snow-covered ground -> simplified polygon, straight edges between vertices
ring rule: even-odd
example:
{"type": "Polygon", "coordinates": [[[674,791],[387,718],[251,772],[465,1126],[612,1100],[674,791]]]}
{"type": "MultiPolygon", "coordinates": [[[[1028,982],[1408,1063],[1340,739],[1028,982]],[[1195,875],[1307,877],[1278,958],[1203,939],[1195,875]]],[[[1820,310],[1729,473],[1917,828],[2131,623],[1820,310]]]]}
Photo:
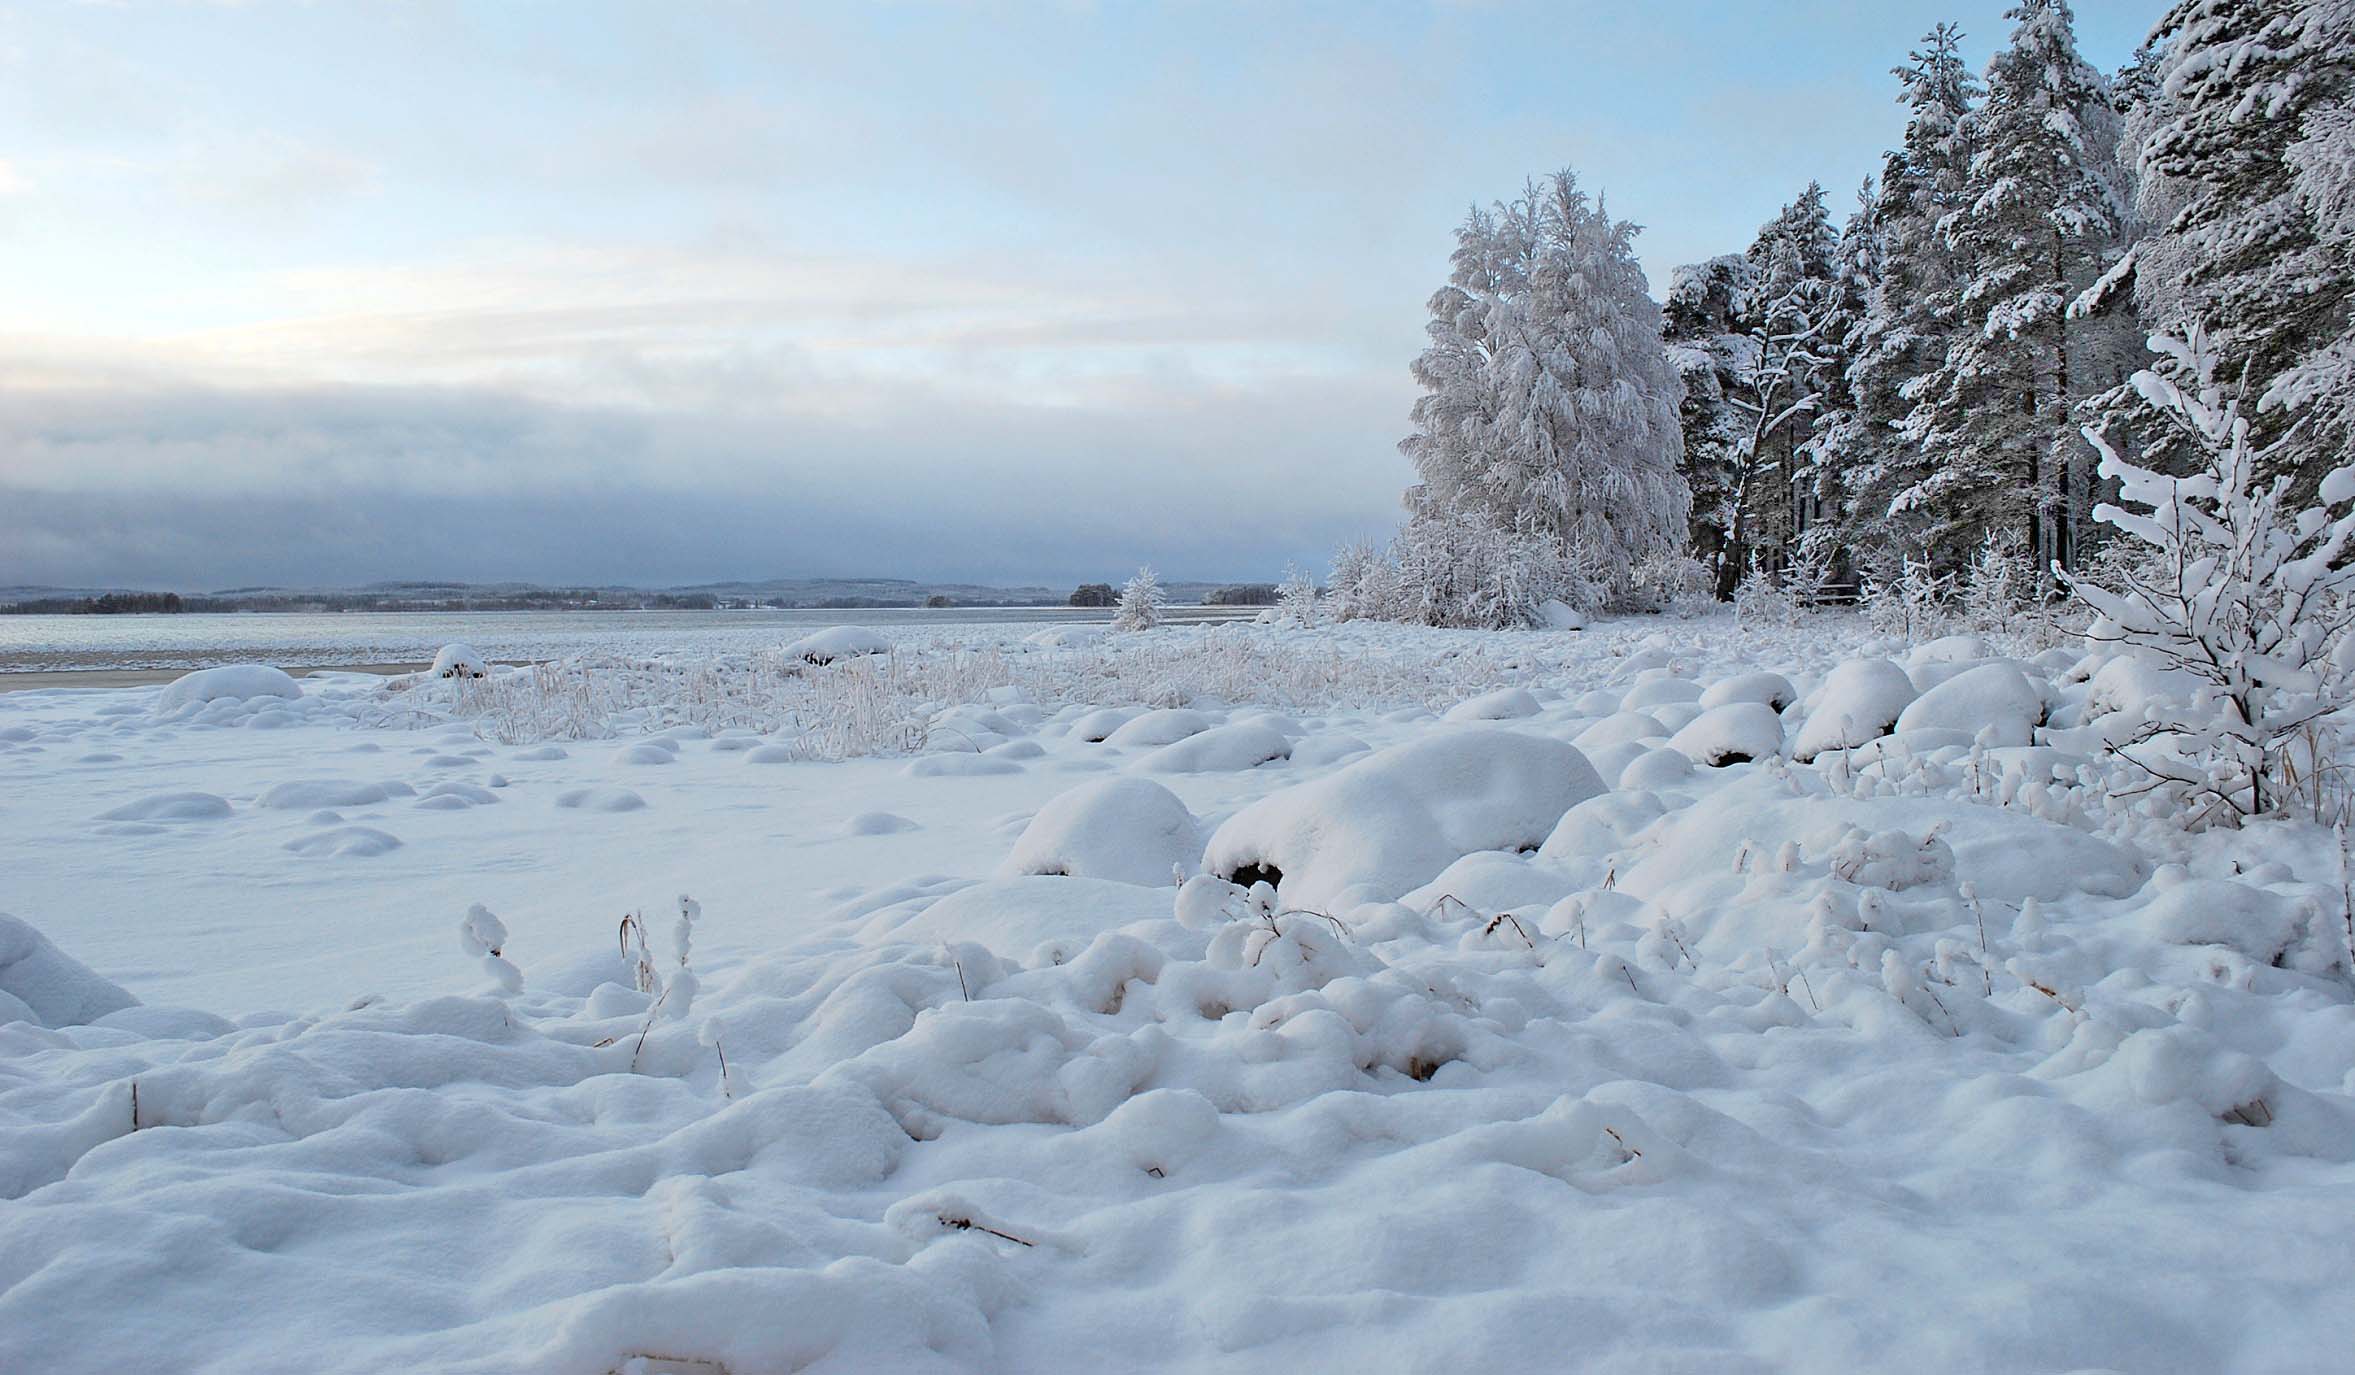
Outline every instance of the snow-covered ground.
{"type": "Polygon", "coordinates": [[[596,661],[480,680],[279,679],[237,670],[171,689],[0,694],[0,910],[5,910],[0,1025],[0,1371],[1390,1370],[2339,1371],[2355,1348],[2355,1027],[2343,872],[2328,832],[2283,822],[2193,835],[2122,800],[2097,758],[2107,715],[2166,685],[2052,652],[1963,640],[1896,646],[1839,617],[1763,633],[1721,619],[1612,621],[1582,633],[975,627],[820,666],[780,653],[596,661]]]}

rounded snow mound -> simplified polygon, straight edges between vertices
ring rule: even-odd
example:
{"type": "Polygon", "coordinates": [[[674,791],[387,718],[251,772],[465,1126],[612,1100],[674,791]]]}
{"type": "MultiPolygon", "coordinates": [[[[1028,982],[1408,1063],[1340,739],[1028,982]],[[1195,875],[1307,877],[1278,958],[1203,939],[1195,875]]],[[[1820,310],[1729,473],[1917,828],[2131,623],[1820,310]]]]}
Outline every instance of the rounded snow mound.
{"type": "Polygon", "coordinates": [[[1824,751],[1849,748],[1888,734],[1917,694],[1913,682],[1901,668],[1884,658],[1846,661],[1833,669],[1818,689],[1793,748],[1793,757],[1804,763],[1824,751]]]}
{"type": "Polygon", "coordinates": [[[429,672],[435,678],[457,678],[480,679],[489,675],[486,659],[471,646],[459,641],[443,645],[437,652],[429,672]]]}
{"type": "Polygon", "coordinates": [[[1986,743],[1998,746],[2024,746],[2033,743],[2034,727],[2044,719],[2045,698],[2018,667],[2006,662],[1991,662],[1968,668],[1934,687],[1906,706],[1896,720],[1896,731],[1907,732],[1925,729],[1957,730],[1978,738],[1986,731],[1994,734],[1986,743]]]}
{"type": "Polygon", "coordinates": [[[861,938],[871,943],[974,943],[1002,956],[1024,958],[1043,953],[1068,959],[1103,933],[1142,922],[1169,918],[1172,902],[1168,887],[1155,890],[1113,880],[1025,875],[973,884],[914,910],[889,909],[870,918],[860,929],[861,938]]]}
{"type": "Polygon", "coordinates": [[[1542,707],[1535,697],[1524,688],[1511,687],[1490,692],[1459,703],[1446,712],[1443,719],[1453,722],[1494,721],[1527,718],[1540,714],[1542,707]]]}
{"type": "Polygon", "coordinates": [[[161,690],[154,704],[156,711],[167,711],[222,699],[239,700],[265,698],[300,699],[303,690],[294,678],[273,666],[253,664],[224,666],[193,671],[176,679],[161,690]]]}
{"type": "Polygon", "coordinates": [[[1135,767],[1150,772],[1175,773],[1240,772],[1292,756],[1292,742],[1280,731],[1255,720],[1216,727],[1163,747],[1137,761],[1135,767]]]}
{"type": "Polygon", "coordinates": [[[789,659],[797,659],[811,664],[822,665],[849,658],[890,653],[893,647],[891,640],[870,629],[848,625],[833,627],[807,635],[786,645],[781,652],[789,659]]]}
{"type": "Polygon", "coordinates": [[[1764,701],[1732,701],[1706,710],[1672,736],[1667,744],[1702,766],[1719,767],[1780,755],[1783,741],[1782,722],[1773,708],[1764,701]]]}
{"type": "Polygon", "coordinates": [[[1197,821],[1181,800],[1160,784],[1133,777],[1096,780],[1064,792],[1047,802],[1032,819],[997,872],[1003,878],[1031,875],[1104,879],[1149,886],[1168,886],[1179,868],[1190,872],[1201,851],[1197,821]]]}
{"type": "Polygon", "coordinates": [[[1210,729],[1213,723],[1208,716],[1188,709],[1170,708],[1149,711],[1130,719],[1104,737],[1104,743],[1119,747],[1168,745],[1210,729]]]}
{"type": "Polygon", "coordinates": [[[1277,883],[1286,901],[1295,906],[1319,907],[1355,884],[1394,898],[1432,879],[1456,859],[1475,851],[1535,849],[1573,805],[1606,791],[1602,780],[1581,750],[1560,740],[1498,728],[1467,728],[1387,748],[1316,780],[1279,791],[1247,807],[1217,828],[1204,858],[1207,871],[1246,886],[1262,879],[1277,883]]]}
{"type": "Polygon", "coordinates": [[[136,998],[61,951],[34,927],[6,913],[0,913],[0,1024],[25,1020],[48,1029],[84,1024],[139,1003],[136,998]]]}
{"type": "Polygon", "coordinates": [[[1698,700],[1704,710],[1738,702],[1760,702],[1779,712],[1795,702],[1798,696],[1789,680],[1779,673],[1767,672],[1753,672],[1723,679],[1711,685],[1698,700]]]}

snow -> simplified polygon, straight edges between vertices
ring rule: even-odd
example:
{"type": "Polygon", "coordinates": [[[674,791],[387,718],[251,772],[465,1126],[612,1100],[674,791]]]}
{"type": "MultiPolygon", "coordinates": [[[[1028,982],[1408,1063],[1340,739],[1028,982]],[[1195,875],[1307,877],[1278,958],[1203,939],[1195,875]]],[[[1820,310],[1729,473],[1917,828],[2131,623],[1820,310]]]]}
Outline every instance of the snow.
{"type": "Polygon", "coordinates": [[[129,993],[65,954],[28,923],[0,911],[0,1022],[26,1020],[45,1028],[83,1025],[137,1003],[129,993]]]}
{"type": "Polygon", "coordinates": [[[1992,745],[2021,746],[2032,744],[2034,727],[2043,721],[2045,700],[2018,667],[2000,661],[1973,666],[1931,687],[1904,708],[1894,723],[1899,734],[1932,729],[1957,730],[1992,745]]]}
{"type": "Polygon", "coordinates": [[[461,642],[453,642],[442,646],[437,652],[428,671],[429,676],[440,679],[459,678],[482,678],[488,676],[487,662],[482,654],[469,645],[461,642]]]}
{"type": "Polygon", "coordinates": [[[1177,796],[1158,783],[1136,778],[1107,778],[1080,785],[1051,799],[1029,822],[999,871],[1001,876],[1050,875],[1107,879],[1149,886],[1171,884],[1173,872],[1191,872],[1199,859],[1201,842],[1195,818],[1177,796]]]}
{"type": "Polygon", "coordinates": [[[1770,758],[1783,752],[1783,725],[1774,708],[1761,701],[1732,701],[1705,710],[1670,737],[1669,748],[1680,751],[1698,765],[1714,767],[1770,758]]]}
{"type": "Polygon", "coordinates": [[[257,698],[300,699],[303,689],[291,676],[272,666],[245,664],[202,669],[187,673],[162,689],[153,702],[153,709],[160,712],[179,710],[194,705],[223,700],[240,701],[257,698]]]}
{"type": "Polygon", "coordinates": [[[1288,904],[1314,908],[1334,902],[1346,888],[1395,896],[1437,874],[1448,863],[1475,850],[1536,848],[1569,807],[1605,790],[1602,781],[1578,749],[1558,740],[1504,729],[1472,727],[1456,729],[1372,753],[1319,780],[1282,790],[1244,809],[1217,828],[1205,856],[1205,869],[1230,879],[1259,870],[1278,873],[1277,888],[1288,904]]]}
{"type": "MultiPolygon", "coordinates": [[[[1827,614],[1794,628],[1740,628],[1728,618],[1600,620],[1581,633],[1163,625],[1078,646],[1024,644],[1021,625],[898,650],[890,672],[925,689],[873,745],[821,751],[805,717],[766,716],[696,685],[747,682],[751,661],[703,661],[650,677],[618,661],[550,681],[627,684],[591,716],[506,714],[506,671],[466,690],[328,675],[285,697],[154,712],[158,689],[0,693],[0,870],[19,923],[0,918],[0,999],[0,1072],[0,1368],[501,1372],[1138,1369],[2328,1370],[2355,1341],[2343,1222],[2355,1178],[2355,1021],[2335,837],[2287,820],[2200,832],[2123,794],[2116,762],[2078,739],[2133,680],[2077,653],[2029,657],[2004,637],[1904,660],[1936,692],[2016,674],[2048,717],[2019,746],[1981,741],[1987,711],[1899,728],[1917,686],[1853,618],[1827,614]],[[1881,729],[1803,762],[1778,750],[1707,768],[1685,744],[1804,733],[1831,707],[1881,729]],[[1157,751],[1254,735],[1292,749],[1254,767],[1149,773],[1157,751]],[[1199,718],[1158,745],[1096,739],[1165,709],[1199,718]],[[1441,716],[1504,688],[1538,707],[1499,724],[1441,716]],[[654,934],[650,986],[615,949],[625,911],[654,934]],[[1674,678],[1699,691],[1622,713],[1629,690],[1674,678]],[[97,1001],[47,1005],[61,968],[97,1001]],[[1000,771],[911,775],[929,760],[987,762],[1000,771]],[[981,754],[934,720],[1002,737],[981,754]],[[401,842],[357,854],[359,829],[401,842]]],[[[863,675],[830,710],[880,711],[863,675]]],[[[795,681],[871,672],[857,662],[794,670],[795,681]]]]}
{"type": "Polygon", "coordinates": [[[1821,686],[1805,702],[1806,717],[1793,746],[1793,757],[1803,762],[1810,761],[1823,751],[1850,748],[1888,733],[1917,694],[1912,680],[1895,664],[1884,659],[1858,659],[1837,665],[1825,678],[1821,686]]]}
{"type": "Polygon", "coordinates": [[[780,653],[786,658],[822,665],[848,658],[890,653],[894,647],[888,638],[872,630],[855,626],[836,626],[809,634],[787,644],[780,653]]]}

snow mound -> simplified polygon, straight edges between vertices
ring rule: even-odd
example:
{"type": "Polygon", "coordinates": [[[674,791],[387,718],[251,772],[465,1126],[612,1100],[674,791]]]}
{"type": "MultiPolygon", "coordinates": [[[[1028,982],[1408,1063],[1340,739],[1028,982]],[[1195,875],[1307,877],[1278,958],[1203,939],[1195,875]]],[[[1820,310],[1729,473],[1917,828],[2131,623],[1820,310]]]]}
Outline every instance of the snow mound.
{"type": "Polygon", "coordinates": [[[1240,722],[1210,729],[1163,747],[1137,761],[1135,767],[1143,771],[1166,773],[1241,772],[1290,757],[1293,745],[1283,733],[1259,722],[1240,722]]]}
{"type": "Polygon", "coordinates": [[[645,808],[647,804],[640,795],[630,789],[605,787],[588,787],[566,791],[557,797],[556,804],[559,808],[607,813],[629,812],[645,808]]]}
{"type": "Polygon", "coordinates": [[[1698,699],[1704,710],[1738,702],[1760,702],[1779,713],[1798,699],[1790,680],[1777,672],[1753,672],[1723,679],[1709,686],[1698,699]]]}
{"type": "Polygon", "coordinates": [[[1557,599],[1549,598],[1539,603],[1536,609],[1538,623],[1541,628],[1552,630],[1582,630],[1587,624],[1586,617],[1576,609],[1557,599]]]}
{"type": "Polygon", "coordinates": [[[230,665],[193,671],[178,678],[160,690],[153,707],[160,712],[220,700],[247,700],[255,698],[300,699],[303,690],[294,678],[275,667],[263,665],[230,665]]]}
{"type": "Polygon", "coordinates": [[[98,818],[106,821],[137,822],[212,820],[231,815],[232,808],[227,800],[214,794],[190,791],[158,794],[116,807],[98,818]]]}
{"type": "Polygon", "coordinates": [[[998,871],[1000,877],[1043,875],[1104,879],[1148,886],[1169,886],[1176,871],[1192,872],[1201,852],[1197,822],[1184,803],[1165,787],[1141,778],[1111,778],[1080,785],[1049,800],[1029,823],[998,871]]]}
{"type": "Polygon", "coordinates": [[[1898,665],[1882,658],[1847,661],[1834,668],[1814,694],[1804,723],[1793,746],[1793,757],[1805,763],[1824,751],[1849,748],[1888,734],[1917,693],[1912,681],[1898,665]]]}
{"type": "Polygon", "coordinates": [[[1657,706],[1698,701],[1702,694],[1701,686],[1687,679],[1664,674],[1654,677],[1648,676],[1637,682],[1624,696],[1621,704],[1624,711],[1638,711],[1657,706]]]}
{"type": "Polygon", "coordinates": [[[1626,762],[1617,775],[1617,787],[1628,790],[1647,790],[1670,787],[1690,776],[1693,770],[1693,760],[1678,749],[1667,747],[1645,749],[1626,762]]]}
{"type": "Polygon", "coordinates": [[[6,913],[0,913],[0,1023],[28,1020],[47,1028],[83,1025],[138,1003],[129,993],[62,952],[34,927],[6,913]]]}
{"type": "Polygon", "coordinates": [[[2170,944],[2226,946],[2262,964],[2270,964],[2288,948],[2300,932],[2296,905],[2292,900],[2247,884],[2220,879],[2188,879],[2177,882],[2136,914],[2137,924],[2150,938],[2170,944]]]}
{"type": "Polygon", "coordinates": [[[1213,720],[1199,712],[1177,707],[1145,712],[1130,719],[1104,737],[1104,743],[1119,747],[1168,745],[1211,728],[1213,720]]]}
{"type": "Polygon", "coordinates": [[[371,857],[387,853],[402,846],[401,839],[389,833],[365,826],[340,826],[286,842],[283,848],[292,853],[307,857],[371,857]]]}
{"type": "Polygon", "coordinates": [[[1991,731],[1984,743],[1997,746],[2024,746],[2033,743],[2035,726],[2044,718],[2045,698],[2015,665],[1992,661],[1966,669],[1936,685],[1908,704],[1896,719],[1895,727],[1900,733],[1933,728],[1961,731],[1976,739],[1991,731]]]}
{"type": "Polygon", "coordinates": [[[1110,880],[1066,877],[1020,876],[974,884],[910,910],[891,908],[875,915],[859,930],[862,939],[872,943],[973,943],[1001,956],[1021,959],[1044,955],[1047,963],[1059,963],[1085,948],[1101,934],[1140,922],[1168,919],[1172,906],[1169,887],[1156,889],[1110,880]]]}
{"type": "Polygon", "coordinates": [[[890,653],[894,646],[886,637],[870,629],[848,625],[833,627],[807,635],[786,645],[781,652],[786,658],[821,665],[849,658],[890,653]]]}
{"type": "Polygon", "coordinates": [[[919,823],[898,814],[880,811],[870,811],[856,814],[845,820],[842,830],[846,836],[878,836],[900,833],[920,829],[919,823]]]}
{"type": "Polygon", "coordinates": [[[443,679],[454,678],[479,679],[488,676],[487,660],[469,644],[454,642],[443,646],[437,651],[429,671],[430,676],[443,679]]]}
{"type": "Polygon", "coordinates": [[[317,780],[294,780],[275,785],[261,795],[257,804],[266,809],[297,810],[369,806],[383,802],[396,795],[409,796],[415,790],[403,783],[373,783],[354,780],[321,779],[317,780]]]}
{"type": "Polygon", "coordinates": [[[1782,721],[1773,708],[1763,701],[1737,700],[1704,711],[1670,738],[1669,747],[1686,755],[1695,763],[1712,768],[1780,755],[1783,739],[1782,721]]]}
{"type": "Polygon", "coordinates": [[[1541,714],[1542,706],[1525,688],[1511,687],[1490,692],[1459,703],[1445,713],[1443,719],[1453,722],[1501,721],[1531,717],[1541,714]]]}
{"type": "Polygon", "coordinates": [[[1322,906],[1355,884],[1393,898],[1427,882],[1464,854],[1487,849],[1535,849],[1570,807],[1606,789],[1581,751],[1556,739],[1496,728],[1464,728],[1384,749],[1317,780],[1277,792],[1243,809],[1216,830],[1205,856],[1206,870],[1239,883],[1273,877],[1291,906],[1322,906]]]}
{"type": "Polygon", "coordinates": [[[1068,725],[1068,733],[1071,738],[1088,743],[1103,743],[1110,735],[1144,713],[1141,708],[1101,708],[1081,714],[1068,725]]]}

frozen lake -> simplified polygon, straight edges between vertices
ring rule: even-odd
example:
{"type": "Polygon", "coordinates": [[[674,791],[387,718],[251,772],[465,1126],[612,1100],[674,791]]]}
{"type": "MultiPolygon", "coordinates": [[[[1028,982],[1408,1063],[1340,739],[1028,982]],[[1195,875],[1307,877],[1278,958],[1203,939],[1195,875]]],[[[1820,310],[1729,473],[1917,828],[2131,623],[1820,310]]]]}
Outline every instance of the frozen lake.
{"type": "MultiPolygon", "coordinates": [[[[1110,619],[1109,609],[1052,607],[938,609],[767,609],[748,611],[573,611],[292,613],[0,616],[0,672],[186,669],[255,659],[293,668],[429,661],[441,644],[467,642],[494,659],[536,659],[595,649],[647,654],[746,650],[780,643],[825,626],[854,623],[886,631],[1011,623],[1102,624],[1110,619]]],[[[1229,618],[1257,608],[1171,607],[1173,620],[1229,618]]]]}

